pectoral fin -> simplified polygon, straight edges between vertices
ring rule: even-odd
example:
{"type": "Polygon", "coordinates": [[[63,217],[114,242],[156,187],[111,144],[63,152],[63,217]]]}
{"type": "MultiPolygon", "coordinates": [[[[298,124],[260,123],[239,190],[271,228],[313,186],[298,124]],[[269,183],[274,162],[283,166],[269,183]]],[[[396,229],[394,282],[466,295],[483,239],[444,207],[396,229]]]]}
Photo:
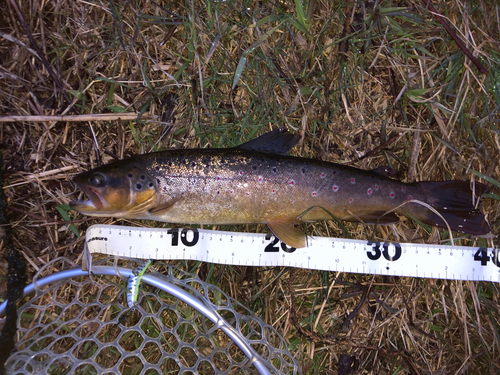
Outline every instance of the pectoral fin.
{"type": "Polygon", "coordinates": [[[155,207],[153,207],[148,210],[149,214],[156,216],[162,215],[168,212],[175,204],[180,199],[175,199],[167,202],[165,202],[155,207]]]}
{"type": "Polygon", "coordinates": [[[281,217],[267,222],[268,226],[275,235],[282,241],[289,246],[296,248],[302,248],[306,246],[306,236],[303,230],[294,226],[300,224],[300,221],[291,218],[281,217]]]}

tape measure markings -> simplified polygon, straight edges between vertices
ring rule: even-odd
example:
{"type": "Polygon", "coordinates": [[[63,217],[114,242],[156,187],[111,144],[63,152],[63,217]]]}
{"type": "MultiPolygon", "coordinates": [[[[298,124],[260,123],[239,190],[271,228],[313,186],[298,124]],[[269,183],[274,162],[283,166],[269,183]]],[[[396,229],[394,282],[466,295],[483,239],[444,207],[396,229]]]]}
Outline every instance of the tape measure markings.
{"type": "Polygon", "coordinates": [[[299,249],[291,248],[270,234],[243,233],[184,228],[147,228],[105,225],[93,225],[87,229],[87,247],[91,253],[97,252],[107,254],[145,259],[174,260],[184,259],[231,265],[250,266],[285,266],[321,270],[413,277],[424,277],[463,280],[480,280],[500,282],[500,263],[498,249],[455,246],[377,242],[321,237],[308,238],[308,247],[299,249]]]}

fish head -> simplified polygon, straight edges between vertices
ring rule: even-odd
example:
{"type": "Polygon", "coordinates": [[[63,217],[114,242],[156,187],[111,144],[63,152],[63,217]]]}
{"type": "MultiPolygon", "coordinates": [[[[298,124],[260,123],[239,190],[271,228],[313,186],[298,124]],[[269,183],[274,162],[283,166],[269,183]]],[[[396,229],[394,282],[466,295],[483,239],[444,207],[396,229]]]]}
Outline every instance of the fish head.
{"type": "Polygon", "coordinates": [[[137,165],[117,163],[107,165],[79,174],[73,178],[73,182],[86,194],[89,199],[70,202],[70,207],[75,210],[87,215],[94,216],[108,216],[132,218],[139,218],[151,207],[155,204],[157,196],[157,185],[154,178],[151,177],[148,172],[137,165]]]}

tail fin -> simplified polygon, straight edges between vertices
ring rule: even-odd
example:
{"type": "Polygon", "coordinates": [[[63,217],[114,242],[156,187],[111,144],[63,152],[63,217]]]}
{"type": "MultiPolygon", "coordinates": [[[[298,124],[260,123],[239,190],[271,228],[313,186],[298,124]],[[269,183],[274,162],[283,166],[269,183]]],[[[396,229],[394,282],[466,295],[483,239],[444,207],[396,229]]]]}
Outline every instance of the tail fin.
{"type": "MultiPolygon", "coordinates": [[[[475,209],[472,203],[472,196],[473,192],[469,181],[463,181],[455,180],[439,182],[435,181],[421,182],[414,185],[422,194],[426,198],[425,201],[439,212],[444,218],[452,230],[474,235],[482,235],[490,232],[490,228],[482,213],[475,209]]],[[[447,228],[446,223],[437,215],[426,207],[416,204],[406,204],[402,209],[419,220],[429,225],[447,228]]],[[[489,191],[486,185],[475,183],[474,188],[475,195],[478,196],[489,191]]]]}

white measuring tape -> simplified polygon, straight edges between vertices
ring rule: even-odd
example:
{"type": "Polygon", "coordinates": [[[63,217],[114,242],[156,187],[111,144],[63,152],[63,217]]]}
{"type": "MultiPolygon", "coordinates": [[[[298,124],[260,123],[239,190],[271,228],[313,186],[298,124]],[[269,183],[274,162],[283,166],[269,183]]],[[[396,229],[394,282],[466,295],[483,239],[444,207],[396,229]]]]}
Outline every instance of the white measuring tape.
{"type": "Polygon", "coordinates": [[[500,268],[499,249],[401,243],[385,243],[323,237],[308,237],[308,247],[299,249],[288,247],[274,236],[267,234],[244,233],[185,228],[186,229],[148,228],[108,225],[92,225],[86,232],[87,247],[90,253],[100,253],[125,257],[161,260],[194,260],[212,263],[246,266],[285,266],[319,270],[397,276],[500,282],[500,268]]]}

